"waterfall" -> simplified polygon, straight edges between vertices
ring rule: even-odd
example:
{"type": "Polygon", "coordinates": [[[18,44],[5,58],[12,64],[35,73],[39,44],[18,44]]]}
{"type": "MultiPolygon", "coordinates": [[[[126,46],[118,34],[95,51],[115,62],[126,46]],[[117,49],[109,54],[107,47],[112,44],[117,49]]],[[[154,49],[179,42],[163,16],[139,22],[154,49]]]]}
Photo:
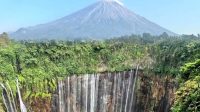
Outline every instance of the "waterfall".
{"type": "Polygon", "coordinates": [[[131,70],[133,71],[125,72],[114,73],[96,74],[89,74],[81,76],[77,76],[67,77],[66,80],[62,80],[58,82],[57,95],[58,93],[58,100],[56,100],[58,105],[56,111],[57,112],[132,112],[134,111],[135,97],[134,98],[135,93],[134,93],[137,86],[136,87],[137,79],[137,70],[131,70]]]}
{"type": "Polygon", "coordinates": [[[21,112],[27,112],[27,110],[22,100],[21,93],[19,87],[19,83],[17,78],[17,82],[16,80],[17,84],[17,86],[18,96],[20,104],[20,108],[21,112]]]}
{"type": "MultiPolygon", "coordinates": [[[[135,88],[138,77],[138,70],[139,66],[137,66],[137,67],[134,80],[133,83],[131,95],[131,98],[130,105],[134,105],[135,107],[135,104],[133,104],[134,96],[135,92],[135,88]]],[[[129,107],[129,111],[127,112],[132,112],[132,110],[135,110],[133,106],[133,108],[129,107]]],[[[126,112],[126,111],[125,110],[125,112],[126,112]]]]}
{"type": "Polygon", "coordinates": [[[94,111],[94,103],[95,91],[94,92],[95,87],[94,80],[95,82],[94,75],[91,75],[91,84],[90,82],[91,88],[91,92],[90,90],[91,95],[89,96],[91,96],[90,101],[91,102],[90,107],[90,111],[94,111]]]}
{"type": "MultiPolygon", "coordinates": [[[[3,102],[6,108],[7,112],[17,112],[16,104],[15,103],[17,102],[15,102],[13,93],[8,83],[7,82],[7,86],[3,86],[5,85],[1,83],[0,84],[2,88],[2,92],[3,90],[2,94],[3,102]]],[[[22,100],[21,94],[19,88],[19,83],[17,79],[16,83],[17,91],[19,100],[19,104],[21,112],[27,112],[27,110],[22,100]]]]}
{"type": "Polygon", "coordinates": [[[15,112],[17,112],[15,101],[13,93],[11,88],[8,82],[6,83],[8,88],[9,89],[11,98],[14,111],[15,112]]]}
{"type": "Polygon", "coordinates": [[[3,93],[2,91],[3,104],[4,103],[7,110],[7,112],[17,112],[16,109],[14,102],[12,101],[15,101],[10,98],[14,98],[13,97],[10,91],[8,90],[7,89],[4,85],[4,84],[1,83],[0,85],[1,85],[3,93]]]}

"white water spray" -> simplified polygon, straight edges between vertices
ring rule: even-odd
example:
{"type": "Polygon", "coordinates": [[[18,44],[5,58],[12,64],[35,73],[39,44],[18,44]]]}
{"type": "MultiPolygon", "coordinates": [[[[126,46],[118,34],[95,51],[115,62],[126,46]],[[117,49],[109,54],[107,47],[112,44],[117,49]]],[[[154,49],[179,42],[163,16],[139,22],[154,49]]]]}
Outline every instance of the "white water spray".
{"type": "Polygon", "coordinates": [[[26,106],[24,104],[22,100],[21,93],[19,87],[19,85],[18,78],[16,82],[17,82],[17,88],[18,94],[20,105],[21,112],[27,112],[26,106]]]}
{"type": "Polygon", "coordinates": [[[55,104],[58,104],[57,112],[80,112],[78,111],[87,112],[133,112],[134,99],[134,94],[136,87],[137,77],[137,73],[133,72],[135,71],[131,71],[129,72],[110,73],[102,74],[95,74],[73,77],[75,76],[69,77],[64,81],[60,81],[58,86],[59,90],[58,89],[57,93],[59,96],[58,102],[55,104]],[[68,108],[64,108],[66,104],[68,108]],[[66,98],[68,100],[62,100],[66,98]],[[59,86],[61,85],[66,85],[64,86],[59,86]],[[73,109],[69,109],[72,108],[73,106],[73,109]]]}

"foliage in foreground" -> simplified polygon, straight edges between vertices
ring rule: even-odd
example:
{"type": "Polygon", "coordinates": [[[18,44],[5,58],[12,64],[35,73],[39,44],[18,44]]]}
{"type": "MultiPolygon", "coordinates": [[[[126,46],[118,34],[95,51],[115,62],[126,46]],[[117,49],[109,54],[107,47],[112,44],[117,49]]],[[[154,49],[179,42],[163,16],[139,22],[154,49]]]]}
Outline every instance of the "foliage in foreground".
{"type": "Polygon", "coordinates": [[[194,61],[195,62],[185,64],[182,68],[181,66],[181,78],[182,82],[180,86],[180,87],[176,93],[176,97],[174,105],[172,109],[173,112],[184,112],[182,111],[191,112],[199,112],[200,110],[200,59],[198,59],[194,61]]]}
{"type": "Polygon", "coordinates": [[[147,52],[146,46],[134,42],[134,44],[130,42],[122,42],[118,40],[110,40],[106,41],[79,42],[57,41],[47,41],[43,42],[29,41],[20,41],[22,42],[11,41],[5,45],[0,45],[0,82],[6,83],[7,81],[11,86],[14,91],[16,90],[15,83],[17,77],[20,82],[21,91],[25,100],[31,99],[37,97],[50,97],[55,89],[57,80],[64,77],[75,74],[81,74],[102,72],[109,71],[121,71],[131,69],[133,65],[140,57],[144,57],[147,52]]]}
{"type": "MultiPolygon", "coordinates": [[[[180,76],[177,74],[184,74],[179,79],[188,84],[187,88],[192,89],[190,93],[195,93],[194,88],[199,80],[198,75],[193,66],[195,63],[191,63],[185,67],[187,68],[182,68],[183,73],[178,69],[186,63],[195,61],[195,59],[200,59],[200,38],[196,37],[192,35],[188,36],[185,35],[180,37],[170,37],[166,35],[157,36],[153,36],[146,34],[139,36],[133,35],[129,37],[124,37],[102,41],[52,41],[20,41],[20,42],[9,40],[6,34],[0,36],[0,82],[9,83],[14,91],[16,90],[15,83],[16,78],[19,78],[23,99],[27,102],[32,102],[28,100],[36,98],[44,98],[50,99],[51,95],[55,89],[57,80],[64,77],[75,74],[79,75],[87,73],[93,73],[109,71],[109,72],[129,70],[140,64],[143,70],[160,75],[172,75],[175,77],[180,76]]],[[[181,99],[183,95],[177,96],[175,105],[173,109],[174,111],[184,109],[190,103],[184,104],[181,99]]],[[[196,94],[192,94],[192,100],[198,97],[196,94]]],[[[185,93],[187,92],[180,88],[181,93],[185,93]]]]}

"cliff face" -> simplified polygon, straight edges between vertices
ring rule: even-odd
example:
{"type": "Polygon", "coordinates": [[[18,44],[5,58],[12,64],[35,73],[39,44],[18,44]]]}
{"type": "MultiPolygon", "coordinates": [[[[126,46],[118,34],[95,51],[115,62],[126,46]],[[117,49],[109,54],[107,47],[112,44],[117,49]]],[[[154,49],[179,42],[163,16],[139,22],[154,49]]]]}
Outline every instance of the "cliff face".
{"type": "Polygon", "coordinates": [[[98,74],[79,76],[75,76],[69,77],[63,81],[59,81],[57,90],[52,99],[52,111],[55,112],[112,112],[116,112],[120,111],[127,112],[153,112],[151,111],[158,112],[168,112],[173,102],[176,85],[172,78],[167,77],[147,76],[140,72],[136,70],[135,71],[116,73],[108,73],[98,74]]]}
{"type": "Polygon", "coordinates": [[[137,91],[137,108],[136,112],[151,112],[149,111],[158,112],[169,112],[171,106],[173,102],[173,100],[175,96],[174,94],[176,89],[176,85],[175,81],[171,78],[167,77],[151,76],[143,76],[145,75],[141,76],[140,77],[139,81],[140,79],[139,87],[137,91]]]}

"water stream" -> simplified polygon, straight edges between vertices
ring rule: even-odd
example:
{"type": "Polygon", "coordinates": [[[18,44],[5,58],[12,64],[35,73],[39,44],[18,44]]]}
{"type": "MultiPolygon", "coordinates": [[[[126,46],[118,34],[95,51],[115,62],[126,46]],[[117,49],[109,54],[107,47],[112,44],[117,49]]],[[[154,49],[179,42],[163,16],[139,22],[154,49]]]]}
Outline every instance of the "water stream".
{"type": "Polygon", "coordinates": [[[13,101],[15,100],[13,100],[11,95],[12,95],[10,91],[6,88],[4,84],[1,83],[1,87],[3,92],[2,93],[3,102],[6,108],[7,112],[18,112],[16,110],[15,103],[13,101]]]}
{"type": "Polygon", "coordinates": [[[56,109],[53,110],[56,112],[133,112],[135,107],[134,106],[135,98],[134,94],[135,94],[137,79],[138,76],[136,71],[132,70],[134,71],[127,72],[117,73],[95,74],[79,76],[74,76],[66,78],[66,80],[62,80],[58,82],[58,100],[53,104],[58,104],[56,109]]]}
{"type": "MultiPolygon", "coordinates": [[[[4,84],[0,83],[1,87],[3,92],[2,93],[3,102],[6,108],[7,112],[18,112],[17,109],[15,99],[12,91],[8,83],[7,82],[6,87],[4,84]]],[[[22,100],[21,93],[20,94],[19,83],[17,79],[16,84],[17,90],[19,103],[20,109],[21,112],[27,112],[26,106],[24,104],[22,100]]]]}
{"type": "MultiPolygon", "coordinates": [[[[129,71],[110,73],[89,74],[77,76],[75,75],[66,78],[66,79],[58,81],[57,89],[52,93],[51,110],[45,112],[170,112],[170,105],[173,103],[172,100],[174,98],[175,86],[174,82],[166,77],[156,76],[151,75],[151,76],[144,75],[142,71],[138,71],[138,67],[137,69],[129,71]]],[[[12,91],[8,84],[0,84],[1,89],[2,87],[2,96],[7,112],[15,112],[19,111],[23,112],[27,112],[26,106],[22,100],[21,93],[19,87],[19,83],[17,80],[16,86],[18,95],[14,96],[12,91]]],[[[28,106],[29,110],[33,107],[29,107],[28,106]]],[[[37,109],[42,109],[41,107],[37,109]]]]}
{"type": "Polygon", "coordinates": [[[27,112],[26,106],[24,104],[22,100],[21,93],[19,87],[19,83],[17,79],[16,83],[17,81],[17,89],[18,95],[20,106],[20,108],[21,112],[27,112]]]}

